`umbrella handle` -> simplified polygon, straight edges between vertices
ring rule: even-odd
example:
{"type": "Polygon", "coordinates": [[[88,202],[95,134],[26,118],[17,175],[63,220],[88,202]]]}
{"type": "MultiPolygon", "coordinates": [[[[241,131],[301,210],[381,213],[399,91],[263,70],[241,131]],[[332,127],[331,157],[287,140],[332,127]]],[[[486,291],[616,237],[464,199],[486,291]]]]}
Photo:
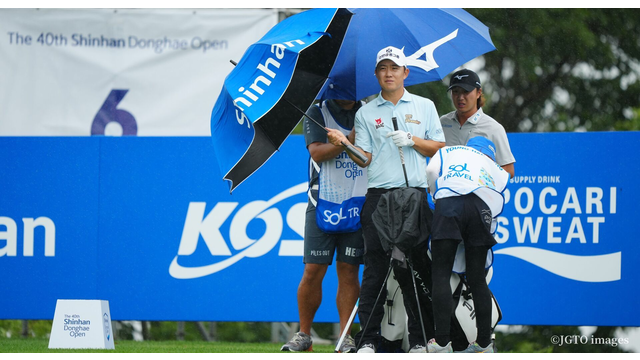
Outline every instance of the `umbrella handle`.
{"type": "MultiPolygon", "coordinates": [[[[360,160],[363,164],[367,164],[368,158],[354,147],[354,146],[346,144],[347,143],[342,142],[343,146],[347,152],[353,155],[360,160]]],[[[304,111],[294,104],[287,99],[282,99],[289,104],[297,110],[304,116],[311,120],[314,124],[321,128],[326,132],[328,132],[325,127],[316,120],[311,117],[304,111]]]]}
{"type": "Polygon", "coordinates": [[[347,144],[343,142],[342,143],[342,144],[346,151],[353,155],[357,158],[364,164],[368,163],[368,158],[354,147],[355,146],[347,144]]]}

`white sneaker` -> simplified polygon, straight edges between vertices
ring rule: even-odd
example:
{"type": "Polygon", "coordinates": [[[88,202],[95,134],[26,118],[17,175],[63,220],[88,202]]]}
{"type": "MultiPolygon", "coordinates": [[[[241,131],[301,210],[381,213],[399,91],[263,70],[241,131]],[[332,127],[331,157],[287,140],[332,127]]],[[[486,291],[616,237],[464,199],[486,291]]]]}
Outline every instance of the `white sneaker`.
{"type": "Polygon", "coordinates": [[[427,349],[428,353],[453,353],[453,350],[451,340],[446,346],[442,347],[434,340],[436,339],[430,339],[427,345],[427,349]]]}
{"type": "Polygon", "coordinates": [[[376,353],[376,349],[374,345],[369,343],[362,345],[358,351],[356,352],[359,353],[376,353]]]}
{"type": "Polygon", "coordinates": [[[427,353],[427,350],[425,346],[420,344],[417,344],[409,350],[409,353],[427,353]]]}

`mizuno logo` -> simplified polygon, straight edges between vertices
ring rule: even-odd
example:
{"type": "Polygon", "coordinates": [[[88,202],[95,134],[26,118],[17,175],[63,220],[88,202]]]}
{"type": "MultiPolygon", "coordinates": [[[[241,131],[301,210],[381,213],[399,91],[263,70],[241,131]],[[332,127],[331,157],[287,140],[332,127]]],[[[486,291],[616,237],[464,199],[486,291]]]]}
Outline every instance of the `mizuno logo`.
{"type": "Polygon", "coordinates": [[[433,54],[435,50],[440,46],[449,41],[457,37],[458,29],[444,37],[432,43],[422,47],[416,52],[410,56],[406,57],[407,65],[417,67],[422,69],[426,72],[439,67],[435,59],[433,54]],[[418,59],[424,55],[426,60],[418,59]]]}
{"type": "Polygon", "coordinates": [[[457,75],[453,77],[457,79],[459,80],[461,80],[465,77],[467,77],[470,75],[457,75]]]}

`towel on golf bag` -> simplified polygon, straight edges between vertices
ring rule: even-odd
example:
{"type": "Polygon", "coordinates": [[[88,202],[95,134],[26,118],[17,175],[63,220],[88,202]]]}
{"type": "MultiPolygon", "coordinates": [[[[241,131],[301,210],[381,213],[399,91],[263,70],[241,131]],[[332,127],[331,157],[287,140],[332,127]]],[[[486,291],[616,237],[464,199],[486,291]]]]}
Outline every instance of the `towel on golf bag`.
{"type": "Polygon", "coordinates": [[[428,239],[430,234],[430,226],[432,218],[432,213],[425,198],[426,192],[413,188],[401,188],[390,191],[382,195],[372,216],[372,219],[377,230],[384,250],[388,252],[395,246],[403,252],[407,253],[414,247],[422,243],[428,239]]]}

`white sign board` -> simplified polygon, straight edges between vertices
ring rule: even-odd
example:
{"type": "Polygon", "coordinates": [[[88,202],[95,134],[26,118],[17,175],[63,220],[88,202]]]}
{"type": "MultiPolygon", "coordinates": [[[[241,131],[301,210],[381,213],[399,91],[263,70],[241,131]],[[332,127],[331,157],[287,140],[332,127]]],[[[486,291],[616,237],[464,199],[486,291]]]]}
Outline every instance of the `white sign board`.
{"type": "Polygon", "coordinates": [[[233,70],[230,60],[238,62],[248,47],[268,32],[279,21],[276,9],[0,9],[0,122],[0,136],[79,136],[102,135],[175,136],[209,136],[211,112],[227,75],[233,70]]]}
{"type": "Polygon", "coordinates": [[[67,349],[84,349],[88,348],[97,349],[115,349],[108,301],[102,300],[59,300],[57,301],[49,344],[50,349],[58,348],[67,349]]]}

